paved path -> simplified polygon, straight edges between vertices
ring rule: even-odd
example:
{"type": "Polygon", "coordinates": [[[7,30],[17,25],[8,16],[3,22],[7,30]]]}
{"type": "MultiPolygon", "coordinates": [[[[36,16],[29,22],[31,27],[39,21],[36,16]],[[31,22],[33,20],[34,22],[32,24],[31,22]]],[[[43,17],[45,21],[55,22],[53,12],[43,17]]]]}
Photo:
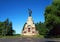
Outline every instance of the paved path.
{"type": "Polygon", "coordinates": [[[0,42],[60,42],[60,39],[49,39],[37,38],[0,38],[0,42]]]}

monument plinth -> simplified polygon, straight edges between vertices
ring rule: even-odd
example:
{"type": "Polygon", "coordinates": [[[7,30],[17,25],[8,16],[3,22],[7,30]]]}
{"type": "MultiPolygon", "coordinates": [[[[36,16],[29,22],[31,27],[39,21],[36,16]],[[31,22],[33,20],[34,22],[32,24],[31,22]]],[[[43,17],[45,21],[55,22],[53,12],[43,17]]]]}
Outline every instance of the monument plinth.
{"type": "Polygon", "coordinates": [[[36,28],[34,23],[32,19],[32,15],[31,17],[32,12],[31,9],[27,9],[29,10],[29,16],[27,21],[22,31],[22,35],[37,35],[38,33],[38,31],[36,31],[36,28]]]}

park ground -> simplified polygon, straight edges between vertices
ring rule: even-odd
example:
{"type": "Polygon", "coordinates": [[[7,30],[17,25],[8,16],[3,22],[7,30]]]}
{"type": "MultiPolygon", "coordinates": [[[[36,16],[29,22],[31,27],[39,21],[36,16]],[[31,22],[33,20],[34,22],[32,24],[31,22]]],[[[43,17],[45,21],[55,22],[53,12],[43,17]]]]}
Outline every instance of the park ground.
{"type": "Polygon", "coordinates": [[[41,36],[35,36],[31,37],[27,36],[21,36],[17,35],[19,36],[0,36],[0,42],[60,42],[60,38],[44,38],[44,37],[40,35],[41,36]]]}

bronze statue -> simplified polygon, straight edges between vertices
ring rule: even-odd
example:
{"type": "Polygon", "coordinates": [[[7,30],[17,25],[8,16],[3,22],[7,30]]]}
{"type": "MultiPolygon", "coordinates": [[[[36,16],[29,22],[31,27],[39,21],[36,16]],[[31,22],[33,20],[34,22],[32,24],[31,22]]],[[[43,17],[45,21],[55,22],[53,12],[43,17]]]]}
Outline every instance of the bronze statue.
{"type": "Polygon", "coordinates": [[[29,16],[31,16],[32,12],[32,10],[30,9],[28,9],[29,13],[29,16]]]}

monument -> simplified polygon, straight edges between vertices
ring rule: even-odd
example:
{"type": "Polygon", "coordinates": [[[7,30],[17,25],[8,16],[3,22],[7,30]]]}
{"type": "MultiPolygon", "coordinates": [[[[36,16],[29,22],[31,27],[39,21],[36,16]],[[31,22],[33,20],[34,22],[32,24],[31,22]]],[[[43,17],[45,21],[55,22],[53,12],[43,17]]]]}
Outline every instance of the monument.
{"type": "Polygon", "coordinates": [[[24,26],[22,31],[22,35],[37,35],[38,33],[38,31],[36,29],[34,22],[33,22],[31,14],[32,14],[32,10],[30,9],[28,9],[29,16],[27,21],[24,26]]]}

